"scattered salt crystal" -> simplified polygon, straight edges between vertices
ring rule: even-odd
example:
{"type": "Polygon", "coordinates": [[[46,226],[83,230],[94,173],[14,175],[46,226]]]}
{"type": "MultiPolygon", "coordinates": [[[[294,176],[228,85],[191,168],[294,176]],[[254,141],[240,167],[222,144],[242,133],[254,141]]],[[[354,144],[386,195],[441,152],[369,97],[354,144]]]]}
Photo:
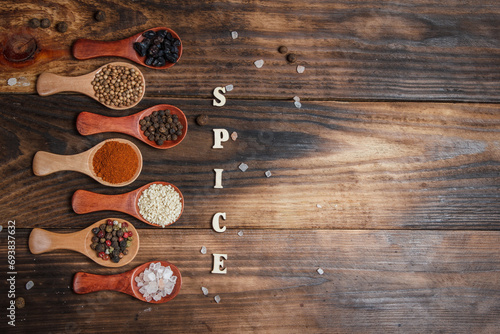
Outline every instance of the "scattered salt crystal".
{"type": "Polygon", "coordinates": [[[270,177],[272,175],[271,170],[270,172],[269,170],[265,172],[265,176],[268,177],[270,177]]]}
{"type": "Polygon", "coordinates": [[[254,65],[258,68],[260,68],[264,65],[264,61],[261,59],[257,60],[254,63],[254,65]]]}
{"type": "Polygon", "coordinates": [[[324,272],[322,268],[318,268],[317,271],[321,276],[322,274],[323,276],[324,272]]]}
{"type": "Polygon", "coordinates": [[[303,73],[305,71],[305,67],[301,65],[298,65],[297,68],[297,72],[299,73],[303,73]]]}
{"type": "Polygon", "coordinates": [[[244,172],[248,169],[248,165],[244,163],[242,163],[239,165],[239,169],[244,172]]]}
{"type": "Polygon", "coordinates": [[[296,96],[294,96],[293,100],[296,102],[300,102],[300,97],[296,96]]]}
{"type": "Polygon", "coordinates": [[[238,38],[238,32],[236,31],[232,31],[231,34],[232,38],[234,39],[238,38]]]}
{"type": "Polygon", "coordinates": [[[27,282],[26,285],[26,289],[29,290],[34,287],[34,285],[33,280],[32,282],[31,280],[27,282]]]}
{"type": "Polygon", "coordinates": [[[301,108],[302,105],[301,102],[295,101],[294,103],[295,107],[300,108],[301,108]]]}
{"type": "Polygon", "coordinates": [[[219,303],[221,299],[219,295],[216,295],[214,298],[215,302],[218,303],[219,303]]]}
{"type": "Polygon", "coordinates": [[[206,254],[207,252],[207,250],[205,246],[202,246],[200,251],[202,254],[206,254]]]}
{"type": "Polygon", "coordinates": [[[205,296],[208,295],[208,289],[205,287],[201,287],[201,289],[203,293],[205,296]]]}
{"type": "Polygon", "coordinates": [[[316,208],[321,208],[323,207],[319,204],[315,205],[318,207],[316,208]]]}
{"type": "Polygon", "coordinates": [[[242,231],[240,231],[236,234],[241,237],[242,235],[243,237],[244,232],[242,231]]]}
{"type": "Polygon", "coordinates": [[[17,79],[15,78],[9,78],[7,82],[8,85],[11,86],[16,85],[17,81],[17,79]]]}
{"type": "Polygon", "coordinates": [[[1,224],[0,227],[0,233],[3,229],[3,226],[1,224]]]}
{"type": "Polygon", "coordinates": [[[231,137],[232,140],[235,141],[236,141],[236,140],[238,136],[236,132],[232,132],[231,137]]]}
{"type": "Polygon", "coordinates": [[[227,92],[232,91],[234,87],[231,83],[230,85],[225,86],[227,92]]]}

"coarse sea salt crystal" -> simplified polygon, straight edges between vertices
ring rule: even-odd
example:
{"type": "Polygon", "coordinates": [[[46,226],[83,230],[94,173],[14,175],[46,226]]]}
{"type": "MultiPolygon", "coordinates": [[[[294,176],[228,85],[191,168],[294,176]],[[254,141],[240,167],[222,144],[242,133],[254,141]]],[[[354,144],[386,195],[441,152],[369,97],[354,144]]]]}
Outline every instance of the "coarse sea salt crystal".
{"type": "Polygon", "coordinates": [[[238,38],[238,32],[236,31],[232,31],[231,33],[231,37],[234,39],[238,38]]]}
{"type": "Polygon", "coordinates": [[[205,246],[202,246],[200,251],[202,254],[206,254],[207,252],[207,250],[205,246]]]}
{"type": "Polygon", "coordinates": [[[301,102],[295,101],[294,103],[295,107],[300,108],[301,108],[302,105],[301,102]]]}
{"type": "Polygon", "coordinates": [[[298,65],[297,68],[297,72],[299,73],[303,73],[305,71],[305,67],[301,65],[298,65]]]}
{"type": "Polygon", "coordinates": [[[319,204],[317,204],[316,206],[317,208],[321,208],[323,207],[319,204]]]}
{"type": "Polygon", "coordinates": [[[234,87],[231,83],[230,85],[225,86],[227,92],[232,91],[234,87]]]}
{"type": "Polygon", "coordinates": [[[242,236],[244,235],[244,232],[242,231],[240,231],[236,234],[241,237],[242,236]]]}
{"type": "Polygon", "coordinates": [[[8,85],[11,86],[16,85],[17,83],[17,79],[15,78],[9,78],[7,82],[8,85]]]}
{"type": "Polygon", "coordinates": [[[324,270],[322,268],[318,268],[317,271],[320,275],[323,275],[324,274],[324,270]]]}
{"type": "Polygon", "coordinates": [[[235,141],[236,141],[237,137],[238,137],[237,132],[232,132],[231,137],[232,140],[235,141]]]}
{"type": "Polygon", "coordinates": [[[3,229],[3,226],[1,224],[0,227],[0,233],[3,229]]]}
{"type": "Polygon", "coordinates": [[[269,178],[272,174],[271,171],[269,171],[269,170],[265,172],[265,176],[269,178]]]}
{"type": "Polygon", "coordinates": [[[219,303],[221,299],[219,295],[216,295],[214,298],[215,302],[218,303],[219,303]]]}
{"type": "Polygon", "coordinates": [[[244,163],[242,163],[239,165],[239,169],[244,172],[248,169],[248,165],[244,163]]]}
{"type": "Polygon", "coordinates": [[[300,97],[296,96],[294,96],[293,99],[295,102],[300,102],[300,97]]]}
{"type": "Polygon", "coordinates": [[[208,289],[205,287],[201,287],[201,289],[203,293],[205,296],[208,295],[208,289]]]}
{"type": "Polygon", "coordinates": [[[26,285],[26,289],[29,290],[34,287],[34,285],[33,280],[32,282],[31,280],[27,282],[26,285]]]}
{"type": "Polygon", "coordinates": [[[257,68],[261,68],[264,64],[264,60],[260,59],[258,61],[257,59],[254,63],[254,64],[257,68]]]}

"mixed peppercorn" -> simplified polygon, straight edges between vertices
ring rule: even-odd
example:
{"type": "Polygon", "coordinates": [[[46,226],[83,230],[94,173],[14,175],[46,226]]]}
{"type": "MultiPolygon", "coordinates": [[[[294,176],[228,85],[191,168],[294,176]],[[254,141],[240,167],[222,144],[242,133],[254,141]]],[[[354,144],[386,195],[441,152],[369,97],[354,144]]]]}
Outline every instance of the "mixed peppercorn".
{"type": "Polygon", "coordinates": [[[110,260],[116,263],[122,258],[129,253],[128,249],[131,245],[133,241],[133,232],[128,230],[128,222],[119,222],[115,220],[108,219],[106,223],[101,225],[97,228],[92,229],[93,236],[92,239],[91,249],[96,251],[97,256],[105,260],[110,260]]]}
{"type": "Polygon", "coordinates": [[[145,64],[149,66],[160,67],[164,66],[167,62],[172,63],[176,63],[179,57],[181,43],[179,39],[175,38],[171,33],[165,30],[160,30],[156,32],[150,30],[143,33],[143,38],[141,42],[134,43],[133,46],[138,55],[145,58],[145,64]]]}
{"type": "Polygon", "coordinates": [[[168,140],[176,141],[183,133],[183,126],[179,120],[178,115],[174,114],[172,115],[170,109],[155,111],[150,115],[145,117],[139,121],[139,123],[144,134],[150,141],[154,141],[157,145],[161,145],[168,140]]]}

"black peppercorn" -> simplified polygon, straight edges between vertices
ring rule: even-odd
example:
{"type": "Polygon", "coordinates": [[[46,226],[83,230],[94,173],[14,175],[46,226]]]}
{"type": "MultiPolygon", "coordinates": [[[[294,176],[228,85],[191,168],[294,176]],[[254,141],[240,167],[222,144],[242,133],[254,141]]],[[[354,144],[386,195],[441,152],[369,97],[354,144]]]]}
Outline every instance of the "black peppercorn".
{"type": "Polygon", "coordinates": [[[67,31],[68,29],[68,24],[65,22],[59,22],[58,24],[57,22],[56,28],[58,32],[63,33],[67,31]]]}
{"type": "Polygon", "coordinates": [[[98,10],[100,11],[97,11],[94,15],[94,19],[99,22],[101,22],[105,20],[106,19],[106,15],[104,11],[98,10]]]}
{"type": "Polygon", "coordinates": [[[45,18],[40,21],[40,27],[42,28],[46,28],[50,27],[51,23],[51,21],[49,19],[45,18]]]}
{"type": "Polygon", "coordinates": [[[278,49],[279,53],[284,54],[286,54],[288,52],[288,48],[285,46],[280,46],[278,49]]]}
{"type": "Polygon", "coordinates": [[[30,27],[35,29],[40,27],[40,20],[35,18],[33,18],[29,21],[29,25],[30,27]]]}
{"type": "Polygon", "coordinates": [[[287,61],[291,63],[295,63],[296,61],[296,55],[292,53],[291,53],[287,55],[287,61]]]}

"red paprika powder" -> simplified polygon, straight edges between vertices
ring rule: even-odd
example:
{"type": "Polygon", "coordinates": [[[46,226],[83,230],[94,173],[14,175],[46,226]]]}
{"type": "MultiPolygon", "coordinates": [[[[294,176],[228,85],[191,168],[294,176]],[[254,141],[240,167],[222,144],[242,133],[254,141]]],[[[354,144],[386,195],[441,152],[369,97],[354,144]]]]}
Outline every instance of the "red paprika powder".
{"type": "Polygon", "coordinates": [[[116,141],[108,141],[100,148],[97,151],[94,155],[92,163],[95,174],[103,180],[110,183],[116,184],[128,181],[135,175],[139,166],[139,159],[137,154],[133,148],[130,145],[116,141]]]}

